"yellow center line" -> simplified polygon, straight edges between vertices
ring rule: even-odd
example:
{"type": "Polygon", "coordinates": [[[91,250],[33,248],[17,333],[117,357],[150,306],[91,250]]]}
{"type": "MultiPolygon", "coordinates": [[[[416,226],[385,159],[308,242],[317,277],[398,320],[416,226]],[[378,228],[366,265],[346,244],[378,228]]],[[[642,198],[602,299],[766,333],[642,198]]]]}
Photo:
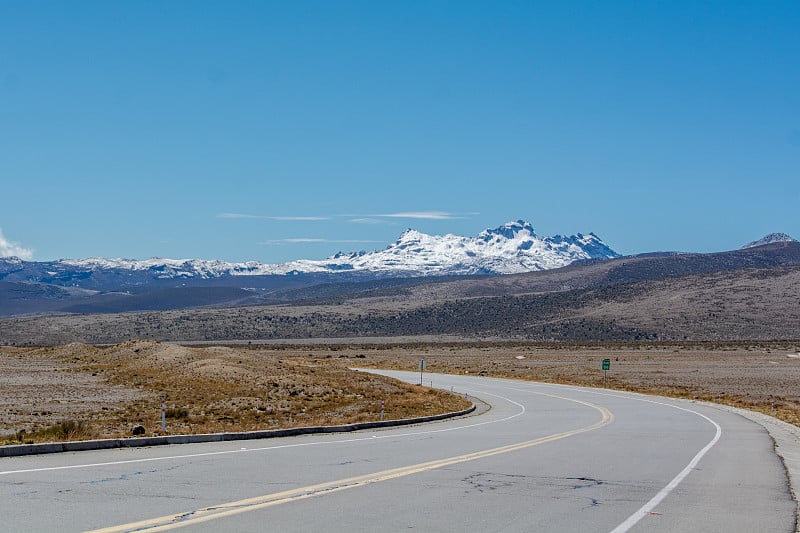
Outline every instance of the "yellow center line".
{"type": "Polygon", "coordinates": [[[601,413],[601,419],[592,425],[519,443],[466,454],[377,472],[246,499],[202,508],[191,513],[171,515],[94,530],[87,533],[110,533],[140,531],[156,532],[169,530],[240,514],[290,502],[333,493],[348,489],[407,476],[452,465],[516,451],[598,429],[613,421],[613,414],[604,407],[587,402],[548,394],[544,395],[575,402],[595,409],[601,413]]]}

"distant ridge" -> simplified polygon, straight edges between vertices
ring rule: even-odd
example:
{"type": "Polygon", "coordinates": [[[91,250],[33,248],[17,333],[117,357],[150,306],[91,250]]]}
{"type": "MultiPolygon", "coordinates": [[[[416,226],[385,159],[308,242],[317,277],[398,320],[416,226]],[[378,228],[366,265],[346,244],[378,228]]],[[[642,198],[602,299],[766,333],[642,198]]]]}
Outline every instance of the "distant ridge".
{"type": "Polygon", "coordinates": [[[751,242],[743,246],[742,249],[744,249],[776,243],[783,242],[797,242],[794,238],[784,233],[771,233],[767,235],[756,241],[751,242]]]}
{"type": "Polygon", "coordinates": [[[202,342],[319,339],[400,338],[445,336],[467,340],[492,339],[539,341],[643,341],[792,340],[785,349],[797,350],[800,319],[800,242],[778,242],[743,250],[707,254],[671,253],[630,256],[604,261],[577,262],[564,268],[502,276],[399,278],[343,283],[340,278],[333,282],[260,292],[249,290],[210,291],[205,285],[129,294],[69,295],[66,288],[0,281],[0,302],[5,304],[62,306],[60,311],[79,315],[13,318],[0,318],[0,344],[45,344],[75,342],[111,344],[132,338],[202,342]]]}
{"type": "Polygon", "coordinates": [[[62,313],[79,314],[160,311],[206,307],[230,308],[279,304],[302,305],[324,305],[335,302],[368,300],[422,304],[461,298],[511,298],[556,292],[568,299],[574,291],[623,291],[622,287],[653,281],[757,269],[764,275],[781,275],[782,269],[800,267],[800,243],[791,238],[767,236],[759,244],[742,249],[715,253],[659,252],[619,257],[595,235],[538,237],[529,223],[519,220],[482,232],[475,237],[433,236],[409,229],[401,234],[397,241],[381,251],[339,254],[320,262],[293,262],[290,270],[274,271],[260,268],[260,263],[226,263],[222,261],[188,261],[153,259],[145,261],[95,259],[78,261],[31,262],[14,259],[0,259],[0,317],[62,313]],[[316,263],[317,271],[298,268],[309,263],[316,263]]]}

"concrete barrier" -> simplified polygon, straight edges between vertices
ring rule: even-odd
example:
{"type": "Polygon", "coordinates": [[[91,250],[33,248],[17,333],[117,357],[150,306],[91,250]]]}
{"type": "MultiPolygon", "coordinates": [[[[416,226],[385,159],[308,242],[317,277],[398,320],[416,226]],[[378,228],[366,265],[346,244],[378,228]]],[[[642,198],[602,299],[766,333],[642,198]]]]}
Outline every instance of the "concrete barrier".
{"type": "Polygon", "coordinates": [[[0,446],[0,457],[5,457],[52,453],[96,450],[117,448],[228,441],[273,438],[311,434],[348,432],[369,429],[398,426],[436,421],[465,415],[474,412],[477,406],[473,404],[470,408],[461,411],[408,419],[377,421],[331,426],[318,426],[244,432],[143,437],[135,437],[115,439],[104,439],[55,443],[29,444],[0,446]]]}

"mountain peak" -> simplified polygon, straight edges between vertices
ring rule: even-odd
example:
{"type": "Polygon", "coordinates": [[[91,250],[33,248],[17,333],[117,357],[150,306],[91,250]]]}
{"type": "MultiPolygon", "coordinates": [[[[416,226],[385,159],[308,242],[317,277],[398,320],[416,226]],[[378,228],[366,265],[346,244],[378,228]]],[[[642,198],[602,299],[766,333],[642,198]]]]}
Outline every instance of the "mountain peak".
{"type": "Polygon", "coordinates": [[[514,239],[518,237],[533,238],[536,236],[533,226],[528,222],[520,219],[516,221],[510,221],[495,229],[487,229],[480,233],[478,238],[486,242],[491,240],[496,237],[501,236],[507,239],[514,239]]]}
{"type": "Polygon", "coordinates": [[[798,242],[794,238],[784,233],[771,233],[767,235],[756,241],[751,242],[743,246],[742,249],[746,249],[769,244],[783,242],[798,242]]]}
{"type": "Polygon", "coordinates": [[[417,239],[423,234],[417,230],[412,228],[408,228],[402,232],[398,238],[398,241],[401,241],[411,239],[417,239]]]}
{"type": "Polygon", "coordinates": [[[476,237],[466,237],[454,235],[430,235],[411,229],[404,231],[396,242],[383,251],[369,253],[349,263],[354,270],[381,272],[394,272],[389,275],[418,275],[505,274],[525,272],[561,267],[577,260],[619,257],[593,233],[568,236],[538,237],[530,223],[522,219],[506,223],[494,229],[485,229],[476,237]]]}

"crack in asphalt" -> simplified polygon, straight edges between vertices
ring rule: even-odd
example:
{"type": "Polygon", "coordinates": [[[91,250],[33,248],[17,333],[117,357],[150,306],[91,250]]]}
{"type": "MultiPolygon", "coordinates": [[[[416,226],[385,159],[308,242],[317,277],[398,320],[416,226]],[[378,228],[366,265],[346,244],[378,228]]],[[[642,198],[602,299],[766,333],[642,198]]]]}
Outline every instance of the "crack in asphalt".
{"type": "Polygon", "coordinates": [[[96,480],[80,482],[81,484],[96,485],[103,483],[118,481],[127,481],[139,476],[146,474],[152,474],[162,472],[167,472],[184,467],[181,465],[176,465],[165,469],[155,469],[147,471],[138,471],[127,473],[125,473],[115,477],[104,478],[96,480]]]}
{"type": "Polygon", "coordinates": [[[499,488],[510,487],[516,483],[516,478],[526,478],[529,476],[498,473],[479,472],[461,479],[466,483],[482,493],[486,490],[495,490],[499,488]],[[484,482],[482,478],[486,478],[484,482]]]}
{"type": "Polygon", "coordinates": [[[81,484],[95,485],[105,483],[116,481],[125,481],[130,479],[134,476],[138,476],[144,473],[141,471],[130,473],[126,473],[116,477],[105,478],[96,480],[81,482],[81,484]]]}
{"type": "Polygon", "coordinates": [[[598,480],[593,478],[585,477],[571,477],[567,478],[564,478],[570,481],[579,481],[588,482],[585,484],[581,484],[573,485],[572,489],[578,489],[598,486],[606,484],[606,481],[598,480]]]}
{"type": "MultiPolygon", "coordinates": [[[[609,484],[608,482],[589,477],[570,477],[564,478],[568,481],[581,481],[585,483],[573,484],[571,488],[575,490],[598,487],[609,484]]],[[[584,498],[590,501],[589,508],[599,506],[603,503],[596,498],[588,496],[584,498]]]]}

